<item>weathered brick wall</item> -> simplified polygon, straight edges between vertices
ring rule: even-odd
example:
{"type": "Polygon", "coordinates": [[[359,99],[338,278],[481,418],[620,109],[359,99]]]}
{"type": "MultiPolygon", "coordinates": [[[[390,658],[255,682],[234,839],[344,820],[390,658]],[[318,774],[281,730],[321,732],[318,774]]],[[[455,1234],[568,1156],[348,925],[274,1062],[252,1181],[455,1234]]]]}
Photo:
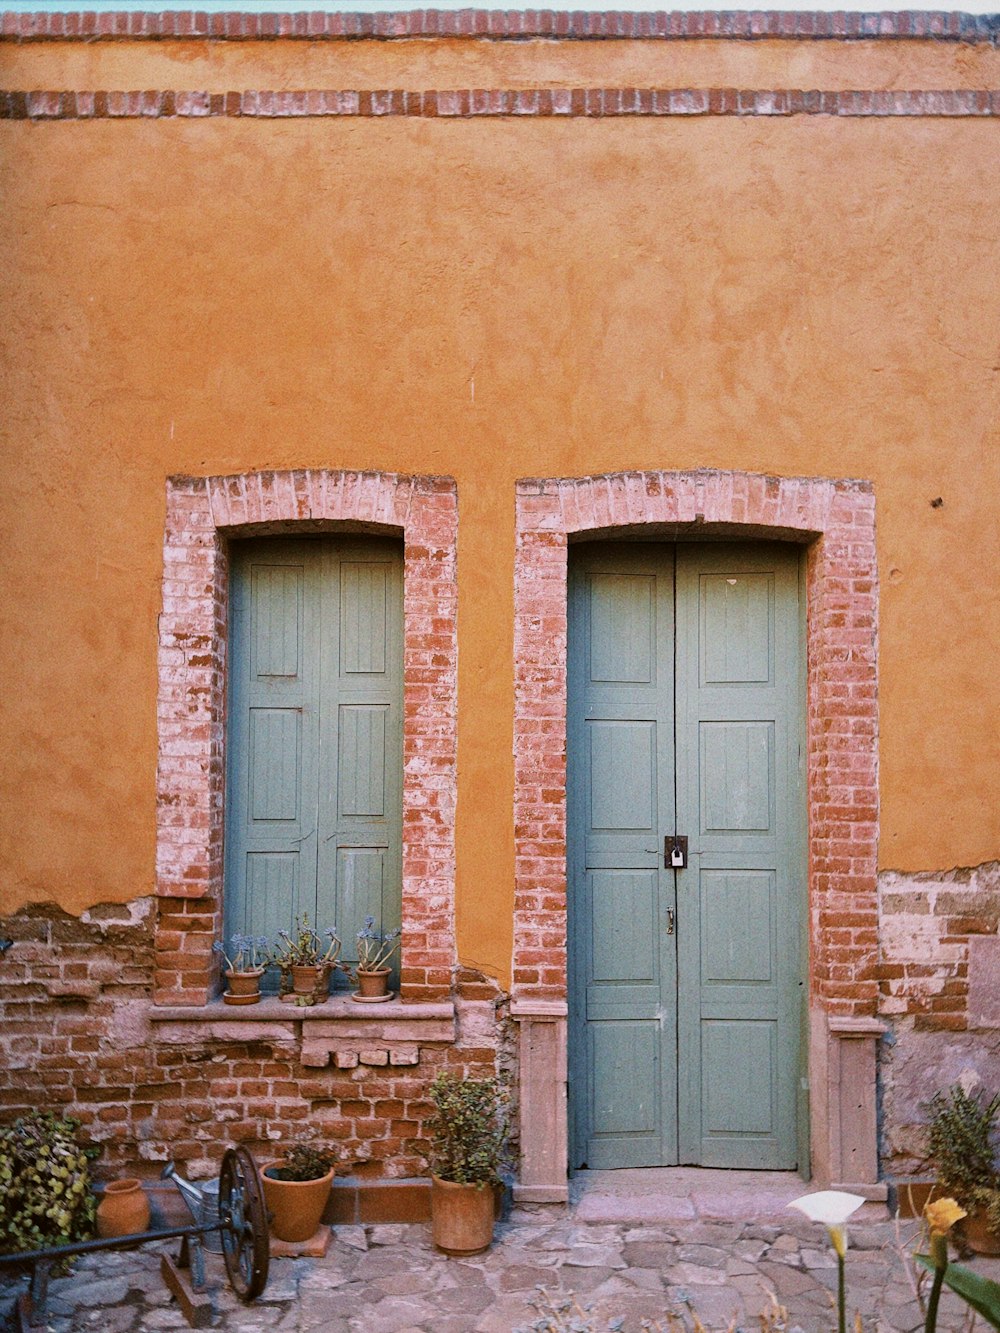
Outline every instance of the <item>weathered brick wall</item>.
{"type": "MultiPolygon", "coordinates": [[[[299,1010],[285,1022],[251,1023],[245,1010],[224,1012],[216,1024],[164,1021],[151,1006],[155,905],[148,897],[127,905],[96,906],[77,919],[50,905],[31,906],[0,920],[0,935],[15,941],[0,961],[0,1113],[6,1119],[37,1105],[76,1115],[88,1140],[104,1148],[97,1169],[104,1176],[134,1169],[149,1177],[169,1158],[195,1177],[211,1175],[229,1144],[246,1143],[261,1162],[277,1155],[280,1142],[317,1137],[338,1144],[343,1168],[362,1178],[399,1178],[426,1173],[428,1086],[439,1069],[448,1068],[480,1075],[511,1066],[505,998],[488,982],[468,971],[455,974],[455,1018],[426,1022],[374,1022],[367,1013],[354,1025],[340,1021],[336,1038],[308,1040],[299,1010]]],[[[330,1005],[307,1011],[319,1028],[330,1005]]]]}
{"type": "Polygon", "coordinates": [[[879,875],[880,943],[880,1014],[888,1024],[880,1059],[883,1167],[892,1174],[919,1171],[925,1147],[926,1103],[934,1093],[958,1081],[1000,1092],[1000,863],[934,873],[910,874],[888,871],[879,875]]]}

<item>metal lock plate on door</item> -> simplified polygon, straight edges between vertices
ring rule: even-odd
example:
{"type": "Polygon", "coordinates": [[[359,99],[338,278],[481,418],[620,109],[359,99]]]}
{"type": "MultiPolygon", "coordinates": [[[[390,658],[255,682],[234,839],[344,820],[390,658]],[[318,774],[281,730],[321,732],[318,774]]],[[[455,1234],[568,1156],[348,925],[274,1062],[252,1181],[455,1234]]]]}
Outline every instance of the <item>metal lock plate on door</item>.
{"type": "Polygon", "coordinates": [[[688,864],[688,837],[676,835],[668,835],[664,840],[664,867],[674,869],[686,869],[688,864]]]}

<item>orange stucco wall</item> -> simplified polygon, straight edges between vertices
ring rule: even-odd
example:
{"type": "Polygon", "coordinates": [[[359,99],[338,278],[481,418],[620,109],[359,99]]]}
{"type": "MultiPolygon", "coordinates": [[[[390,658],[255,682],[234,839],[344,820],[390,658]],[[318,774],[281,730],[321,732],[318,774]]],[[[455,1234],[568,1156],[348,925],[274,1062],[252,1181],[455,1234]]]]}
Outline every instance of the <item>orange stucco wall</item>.
{"type": "MultiPolygon", "coordinates": [[[[460,498],[458,922],[462,961],[506,978],[510,964],[513,499],[515,478],[637,468],[732,468],[764,473],[870,477],[876,486],[881,597],[881,865],[905,870],[974,865],[1000,856],[996,782],[1000,631],[996,591],[1000,373],[1000,219],[996,207],[997,120],[793,118],[789,119],[117,121],[0,124],[4,203],[0,218],[2,329],[6,408],[3,418],[3,813],[4,907],[53,897],[70,910],[149,893],[153,886],[156,640],[166,475],[322,466],[453,474],[460,498]]],[[[52,45],[1,50],[8,87],[359,86],[337,62],[383,87],[396,85],[397,47],[373,43],[311,51],[300,44],[181,49],[52,45]]],[[[862,46],[691,46],[689,61],[756,61],[763,73],[718,80],[760,86],[824,86],[816,62],[849,87],[876,86],[862,46]]],[[[871,52],[909,87],[962,86],[958,65],[996,62],[998,53],[910,43],[871,52]]],[[[416,86],[482,86],[482,70],[460,79],[463,47],[428,48],[416,86]]],[[[595,43],[544,52],[570,83],[634,81],[597,76],[595,43]]],[[[654,58],[639,43],[614,49],[615,66],[654,58]]],[[[496,46],[488,58],[527,70],[528,55],[496,46]]]]}

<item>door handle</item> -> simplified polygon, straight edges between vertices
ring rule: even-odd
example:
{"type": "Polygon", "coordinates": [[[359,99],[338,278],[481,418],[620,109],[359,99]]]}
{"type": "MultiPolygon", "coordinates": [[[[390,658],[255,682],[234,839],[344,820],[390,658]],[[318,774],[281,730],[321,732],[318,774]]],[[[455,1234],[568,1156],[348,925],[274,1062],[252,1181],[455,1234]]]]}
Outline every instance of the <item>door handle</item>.
{"type": "Polygon", "coordinates": [[[675,914],[673,909],[669,908],[667,910],[668,927],[666,932],[669,937],[675,934],[675,914]]]}

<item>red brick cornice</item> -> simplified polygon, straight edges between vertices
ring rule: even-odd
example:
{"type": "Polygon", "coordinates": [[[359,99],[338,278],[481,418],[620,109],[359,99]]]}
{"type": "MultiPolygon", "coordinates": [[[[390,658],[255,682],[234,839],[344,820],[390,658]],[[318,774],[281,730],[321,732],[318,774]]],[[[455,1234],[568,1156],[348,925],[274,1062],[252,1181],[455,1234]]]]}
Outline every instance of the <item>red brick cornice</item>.
{"type": "Polygon", "coordinates": [[[1000,117],[1000,90],[862,91],[607,88],[603,89],[537,89],[479,89],[416,91],[392,90],[334,91],[263,91],[212,93],[201,91],[0,91],[0,120],[33,120],[156,119],[218,117],[272,119],[320,117],[571,118],[701,116],[782,117],[797,115],[826,115],[842,117],[1000,117]]]}
{"type": "Polygon", "coordinates": [[[837,40],[916,39],[995,43],[1000,35],[1000,16],[939,11],[798,13],[776,11],[708,12],[661,11],[650,13],[466,9],[448,12],[431,8],[395,13],[357,14],[337,12],[264,13],[237,11],[209,14],[199,11],[148,12],[0,13],[0,41],[174,39],[263,40],[342,40],[458,37],[503,40],[531,37],[573,39],[830,39],[837,40]]]}

